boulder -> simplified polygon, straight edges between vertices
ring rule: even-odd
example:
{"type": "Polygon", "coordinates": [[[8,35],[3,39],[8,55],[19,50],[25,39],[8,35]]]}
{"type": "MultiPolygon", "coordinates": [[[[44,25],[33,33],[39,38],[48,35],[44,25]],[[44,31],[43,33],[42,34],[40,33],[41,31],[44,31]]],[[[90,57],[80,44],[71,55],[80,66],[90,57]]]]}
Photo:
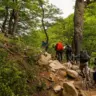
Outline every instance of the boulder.
{"type": "Polygon", "coordinates": [[[66,70],[65,66],[64,66],[57,60],[53,60],[55,61],[51,61],[51,63],[49,65],[52,71],[56,71],[57,70],[62,69],[66,70]]]}
{"type": "Polygon", "coordinates": [[[41,54],[40,59],[38,61],[39,65],[48,65],[50,60],[52,59],[51,54],[50,54],[46,52],[43,54],[41,54]]]}
{"type": "Polygon", "coordinates": [[[69,62],[65,63],[64,62],[64,66],[69,69],[73,68],[72,67],[72,64],[69,62]]]}
{"type": "Polygon", "coordinates": [[[59,70],[58,75],[63,78],[65,78],[67,76],[67,72],[63,70],[59,70]]]}
{"type": "Polygon", "coordinates": [[[79,90],[78,95],[81,96],[88,96],[83,90],[79,90]]]}
{"type": "Polygon", "coordinates": [[[49,78],[53,81],[54,81],[58,78],[57,77],[55,73],[50,73],[50,74],[49,78]]]}
{"type": "Polygon", "coordinates": [[[79,75],[76,71],[68,69],[67,72],[67,74],[71,77],[75,79],[77,79],[79,75]]]}
{"type": "Polygon", "coordinates": [[[89,96],[87,92],[84,90],[82,90],[80,86],[77,87],[76,85],[75,88],[76,88],[78,92],[78,96],[89,96]]]}
{"type": "Polygon", "coordinates": [[[53,88],[53,89],[55,93],[59,92],[63,89],[61,85],[55,85],[53,88]]]}
{"type": "Polygon", "coordinates": [[[75,65],[74,66],[73,64],[71,69],[76,71],[77,70],[79,69],[79,66],[75,65]]]}
{"type": "Polygon", "coordinates": [[[74,86],[72,82],[65,82],[63,85],[63,95],[66,96],[78,96],[78,92],[74,86]]]}

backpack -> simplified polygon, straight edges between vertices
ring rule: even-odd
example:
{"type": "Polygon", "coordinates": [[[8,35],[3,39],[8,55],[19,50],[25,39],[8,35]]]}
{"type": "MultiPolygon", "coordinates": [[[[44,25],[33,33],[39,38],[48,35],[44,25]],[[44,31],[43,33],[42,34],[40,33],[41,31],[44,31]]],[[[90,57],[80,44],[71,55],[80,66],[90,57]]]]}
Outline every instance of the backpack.
{"type": "Polygon", "coordinates": [[[66,51],[67,53],[72,52],[72,48],[69,46],[67,46],[66,51]]]}
{"type": "Polygon", "coordinates": [[[60,42],[56,44],[56,49],[57,51],[61,51],[65,48],[63,48],[63,44],[60,42]]]}
{"type": "Polygon", "coordinates": [[[90,57],[86,52],[82,52],[81,54],[80,52],[80,61],[84,63],[89,61],[90,57]]]}
{"type": "Polygon", "coordinates": [[[95,66],[96,64],[96,58],[93,63],[94,63],[95,66]]]}

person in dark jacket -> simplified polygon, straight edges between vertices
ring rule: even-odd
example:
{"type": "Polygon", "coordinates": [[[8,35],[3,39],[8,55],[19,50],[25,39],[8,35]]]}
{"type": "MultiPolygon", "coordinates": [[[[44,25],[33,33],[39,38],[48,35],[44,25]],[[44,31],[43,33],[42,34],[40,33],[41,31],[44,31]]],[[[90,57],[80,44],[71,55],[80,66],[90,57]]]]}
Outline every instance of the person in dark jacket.
{"type": "Polygon", "coordinates": [[[95,86],[96,88],[96,59],[95,57],[93,64],[94,62],[94,69],[93,67],[94,71],[93,74],[93,78],[95,86]]]}
{"type": "Polygon", "coordinates": [[[88,75],[89,71],[88,73],[89,69],[88,71],[88,61],[90,60],[90,56],[88,55],[87,51],[81,51],[80,54],[80,69],[83,76],[84,78],[85,76],[87,80],[89,80],[88,77],[89,79],[88,75]]]}
{"type": "Polygon", "coordinates": [[[96,86],[96,67],[94,67],[93,78],[95,86],[96,86]]]}
{"type": "Polygon", "coordinates": [[[43,39],[42,44],[43,45],[41,45],[44,50],[47,51],[48,47],[48,45],[47,41],[44,41],[43,39]]]}
{"type": "Polygon", "coordinates": [[[85,79],[85,76],[87,80],[89,80],[88,73],[89,75],[88,62],[90,60],[90,56],[88,55],[87,51],[80,51],[80,54],[77,56],[74,57],[80,61],[80,64],[79,69],[80,67],[82,77],[84,77],[85,79]]]}
{"type": "Polygon", "coordinates": [[[96,58],[95,58],[93,64],[94,62],[95,67],[96,65],[96,58]]]}
{"type": "Polygon", "coordinates": [[[71,46],[67,45],[66,44],[65,50],[66,50],[65,54],[66,52],[66,56],[67,62],[68,62],[72,60],[72,50],[71,46]]]}

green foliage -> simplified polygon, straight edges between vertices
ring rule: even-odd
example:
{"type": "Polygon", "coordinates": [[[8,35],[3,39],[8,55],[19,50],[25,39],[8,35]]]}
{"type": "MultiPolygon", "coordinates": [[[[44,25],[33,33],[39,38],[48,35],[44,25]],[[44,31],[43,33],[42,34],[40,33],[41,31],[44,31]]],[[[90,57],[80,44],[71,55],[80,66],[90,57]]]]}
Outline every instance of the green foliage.
{"type": "Polygon", "coordinates": [[[19,53],[24,52],[24,49],[26,45],[24,43],[21,38],[22,37],[17,37],[10,39],[10,41],[9,42],[12,47],[10,47],[10,50],[14,52],[18,52],[19,53]]]}
{"type": "MultiPolygon", "coordinates": [[[[95,15],[96,17],[96,10],[95,12],[96,8],[96,4],[95,2],[90,4],[89,4],[87,8],[85,9],[84,18],[84,23],[83,38],[82,45],[82,49],[86,50],[91,54],[93,52],[95,52],[96,48],[96,37],[95,39],[96,35],[96,20],[95,15]]],[[[73,18],[73,14],[68,17],[64,19],[58,20],[57,21],[51,28],[49,28],[48,32],[50,40],[51,48],[52,50],[52,46],[55,44],[57,43],[55,42],[62,41],[63,41],[64,44],[69,43],[67,44],[72,44],[73,35],[74,29],[73,18]]]]}
{"type": "MultiPolygon", "coordinates": [[[[25,72],[18,70],[20,69],[16,66],[19,65],[15,62],[17,61],[13,62],[10,58],[10,60],[8,59],[9,57],[9,53],[5,50],[7,49],[1,48],[0,49],[0,96],[27,96],[27,89],[26,76],[25,72]]],[[[0,44],[3,45],[0,47],[5,46],[2,44],[6,41],[8,43],[9,43],[7,39],[8,38],[3,38],[3,35],[1,39],[0,37],[0,42],[1,40],[0,44]]]]}
{"type": "Polygon", "coordinates": [[[60,18],[62,19],[58,19],[56,23],[52,25],[53,26],[48,29],[49,41],[49,46],[50,44],[49,48],[49,51],[54,54],[55,50],[54,52],[54,48],[55,44],[59,41],[62,41],[64,45],[67,43],[71,45],[73,36],[73,15],[70,15],[68,18],[64,19],[60,18]]]}
{"type": "MultiPolygon", "coordinates": [[[[34,65],[34,60],[36,63],[37,57],[36,59],[36,54],[37,52],[33,49],[30,49],[26,50],[27,61],[30,65],[34,65]]],[[[37,56],[38,58],[38,53],[37,56]]]]}
{"type": "MultiPolygon", "coordinates": [[[[18,27],[18,31],[17,29],[16,34],[24,34],[28,32],[30,32],[34,30],[37,30],[38,26],[41,30],[42,23],[41,25],[42,12],[41,8],[40,8],[38,0],[22,0],[24,1],[20,0],[13,1],[11,0],[1,0],[0,3],[0,20],[3,21],[4,21],[6,12],[6,9],[4,8],[8,7],[9,11],[8,9],[8,13],[12,13],[13,8],[18,14],[18,17],[16,18],[19,18],[18,27]]],[[[55,6],[49,3],[49,1],[45,0],[43,0],[43,4],[45,13],[45,20],[46,18],[45,22],[46,21],[45,23],[46,27],[49,27],[51,23],[51,22],[48,21],[54,21],[59,17],[56,15],[61,14],[61,11],[55,6]]],[[[9,23],[9,20],[5,21],[7,22],[6,25],[9,23]]],[[[8,15],[10,19],[10,14],[8,14],[8,15]]]]}
{"type": "Polygon", "coordinates": [[[0,90],[0,96],[26,96],[27,94],[27,89],[26,78],[23,72],[19,71],[15,64],[11,62],[6,61],[8,62],[0,66],[0,88],[1,92],[0,90]]]}
{"type": "Polygon", "coordinates": [[[38,84],[37,86],[36,84],[36,89],[38,92],[44,90],[45,90],[46,86],[45,82],[44,81],[40,81],[38,84]]]}
{"type": "Polygon", "coordinates": [[[40,48],[40,42],[41,44],[40,40],[41,40],[43,36],[41,36],[45,34],[41,33],[41,31],[37,32],[39,31],[35,31],[31,32],[31,33],[27,35],[23,35],[21,39],[21,41],[23,41],[25,45],[33,46],[34,47],[38,47],[39,46],[40,48]]]}
{"type": "Polygon", "coordinates": [[[0,49],[0,66],[6,62],[6,57],[7,59],[8,54],[4,49],[0,49]]]}
{"type": "Polygon", "coordinates": [[[6,42],[9,42],[10,40],[10,39],[5,37],[4,34],[0,33],[0,43],[4,43],[3,44],[6,42]]]}
{"type": "Polygon", "coordinates": [[[96,50],[95,48],[96,46],[96,37],[95,39],[96,31],[96,23],[95,25],[96,21],[96,17],[95,19],[96,11],[95,13],[96,7],[96,3],[91,3],[87,8],[85,11],[84,20],[85,20],[84,23],[84,30],[83,34],[84,32],[83,41],[83,48],[88,50],[90,54],[96,50]]]}
{"type": "MultiPolygon", "coordinates": [[[[39,53],[40,55],[40,51],[35,45],[36,43],[39,48],[40,44],[30,36],[30,38],[27,38],[29,36],[23,37],[18,37],[6,40],[8,38],[1,36],[2,38],[0,39],[1,41],[1,45],[4,46],[3,44],[6,43],[9,45],[5,47],[15,54],[11,56],[13,57],[10,57],[10,55],[9,50],[7,53],[6,49],[0,48],[0,79],[1,77],[0,82],[1,86],[0,89],[1,91],[0,96],[27,96],[27,93],[32,95],[34,93],[38,91],[40,91],[44,90],[46,86],[45,87],[45,82],[41,80],[40,79],[38,75],[40,70],[39,70],[37,65],[36,67],[36,62],[38,58],[39,53]],[[29,39],[30,42],[27,41],[27,39],[29,39]],[[5,40],[6,42],[2,41],[5,40]],[[30,43],[34,42],[33,43],[33,44],[30,43]],[[24,55],[24,59],[23,57],[24,55]],[[31,80],[31,84],[30,82],[31,80]],[[34,41],[31,41],[32,40],[34,41]]],[[[39,40],[39,36],[37,35],[38,36],[38,40],[39,40]]],[[[31,35],[33,36],[32,33],[31,35]]],[[[40,40],[39,42],[41,43],[40,40]]]]}

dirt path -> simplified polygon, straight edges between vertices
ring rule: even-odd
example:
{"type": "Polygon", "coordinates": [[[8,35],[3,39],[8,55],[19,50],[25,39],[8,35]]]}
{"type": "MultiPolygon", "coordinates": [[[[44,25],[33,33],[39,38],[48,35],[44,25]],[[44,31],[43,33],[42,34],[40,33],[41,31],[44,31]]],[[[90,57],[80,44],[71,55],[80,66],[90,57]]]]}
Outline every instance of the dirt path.
{"type": "Polygon", "coordinates": [[[85,92],[89,95],[87,96],[96,96],[96,89],[94,90],[89,90],[85,92]]]}

